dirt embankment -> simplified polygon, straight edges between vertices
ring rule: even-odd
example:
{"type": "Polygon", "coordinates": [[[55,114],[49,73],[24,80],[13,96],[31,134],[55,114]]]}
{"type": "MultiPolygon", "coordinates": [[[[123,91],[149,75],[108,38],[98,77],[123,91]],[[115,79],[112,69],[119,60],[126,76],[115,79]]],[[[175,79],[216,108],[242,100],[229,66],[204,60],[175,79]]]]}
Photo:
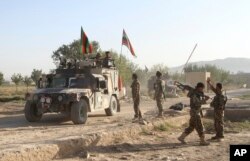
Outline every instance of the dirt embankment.
{"type": "Polygon", "coordinates": [[[166,119],[162,119],[156,120],[146,125],[141,125],[136,123],[131,125],[121,124],[106,131],[94,133],[86,135],[66,137],[49,142],[35,144],[31,144],[20,146],[19,148],[3,150],[0,154],[0,160],[4,160],[8,161],[14,160],[18,161],[25,160],[31,160],[35,159],[37,161],[42,160],[40,161],[50,160],[58,158],[66,158],[73,155],[92,147],[99,145],[112,145],[112,143],[117,142],[124,140],[131,140],[136,139],[141,132],[145,131],[149,131],[156,127],[166,123],[169,124],[175,124],[175,126],[180,126],[186,122],[188,117],[185,114],[184,116],[170,117],[166,119]]]}

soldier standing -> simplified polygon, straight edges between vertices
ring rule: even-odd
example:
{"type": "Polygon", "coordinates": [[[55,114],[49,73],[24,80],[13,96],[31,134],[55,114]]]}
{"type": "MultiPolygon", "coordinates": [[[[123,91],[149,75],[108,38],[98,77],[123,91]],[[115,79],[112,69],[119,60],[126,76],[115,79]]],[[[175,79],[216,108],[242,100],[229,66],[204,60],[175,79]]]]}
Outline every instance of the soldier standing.
{"type": "Polygon", "coordinates": [[[106,51],[105,54],[105,59],[104,57],[102,64],[103,62],[102,66],[108,68],[109,68],[113,65],[110,64],[111,59],[112,61],[111,54],[109,51],[106,51]]]}
{"type": "Polygon", "coordinates": [[[101,67],[102,65],[101,54],[99,53],[97,53],[95,59],[96,65],[97,67],[101,67]]]}
{"type": "Polygon", "coordinates": [[[139,119],[139,122],[142,118],[142,115],[139,107],[140,101],[140,82],[138,80],[137,74],[134,73],[132,76],[133,81],[131,85],[132,93],[133,100],[134,104],[134,111],[135,113],[133,121],[137,121],[135,120],[139,119]]]}
{"type": "Polygon", "coordinates": [[[211,103],[211,106],[214,107],[214,126],[216,134],[215,136],[210,139],[212,140],[216,140],[221,141],[224,137],[224,113],[226,100],[224,95],[222,93],[222,85],[221,83],[217,83],[216,86],[216,88],[212,85],[210,77],[209,79],[208,77],[207,82],[211,89],[216,95],[211,103]]]}
{"type": "Polygon", "coordinates": [[[200,113],[202,104],[205,104],[209,97],[205,97],[204,99],[204,95],[203,92],[205,87],[203,83],[199,82],[196,86],[195,89],[189,91],[188,96],[190,99],[190,113],[189,128],[188,126],[179,138],[178,136],[178,140],[184,144],[186,143],[184,139],[195,129],[197,132],[200,138],[200,145],[209,145],[209,143],[205,141],[205,137],[203,125],[200,113]]]}
{"type": "Polygon", "coordinates": [[[158,117],[162,117],[163,115],[163,107],[162,103],[164,97],[165,98],[164,92],[165,90],[165,81],[163,81],[161,77],[162,77],[162,73],[158,71],[156,73],[156,82],[154,83],[154,87],[155,93],[154,98],[156,101],[159,112],[158,117]]]}

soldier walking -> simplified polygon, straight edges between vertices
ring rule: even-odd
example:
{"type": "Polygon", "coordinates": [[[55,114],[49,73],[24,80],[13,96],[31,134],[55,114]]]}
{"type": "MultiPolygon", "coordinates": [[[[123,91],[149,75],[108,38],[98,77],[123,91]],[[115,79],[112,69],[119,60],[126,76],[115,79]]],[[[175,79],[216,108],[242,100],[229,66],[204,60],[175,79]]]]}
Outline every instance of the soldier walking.
{"type": "Polygon", "coordinates": [[[196,86],[195,89],[189,91],[188,96],[190,99],[190,116],[189,125],[181,135],[178,139],[181,143],[186,144],[185,139],[194,129],[196,130],[200,138],[200,145],[209,145],[209,143],[205,141],[205,137],[203,124],[201,119],[201,115],[200,113],[202,104],[205,104],[209,97],[205,97],[203,93],[205,87],[203,83],[199,82],[196,86]]]}
{"type": "Polygon", "coordinates": [[[140,103],[140,81],[139,83],[137,74],[134,73],[132,76],[133,81],[131,85],[132,92],[132,96],[134,104],[134,111],[135,113],[133,121],[138,121],[136,120],[140,121],[142,119],[142,115],[139,107],[140,103]]]}
{"type": "Polygon", "coordinates": [[[210,139],[213,140],[222,141],[222,140],[224,137],[224,112],[225,108],[226,100],[225,96],[222,93],[222,85],[221,83],[217,83],[215,88],[212,84],[211,81],[210,77],[209,79],[208,77],[207,82],[211,89],[216,95],[210,105],[212,106],[210,107],[214,107],[214,126],[216,134],[215,136],[210,139]]]}
{"type": "Polygon", "coordinates": [[[156,82],[154,83],[154,87],[155,93],[154,98],[156,101],[156,103],[158,108],[159,114],[158,112],[158,117],[162,117],[163,115],[163,108],[162,101],[163,103],[163,98],[165,98],[164,92],[165,90],[165,81],[162,80],[162,73],[158,71],[156,73],[156,82]]]}

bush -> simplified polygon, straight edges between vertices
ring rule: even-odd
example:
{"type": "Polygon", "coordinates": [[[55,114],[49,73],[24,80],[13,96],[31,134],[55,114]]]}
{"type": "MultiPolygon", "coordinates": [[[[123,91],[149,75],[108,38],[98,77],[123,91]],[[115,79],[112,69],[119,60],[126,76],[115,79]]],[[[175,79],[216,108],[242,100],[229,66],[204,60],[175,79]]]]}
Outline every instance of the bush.
{"type": "Polygon", "coordinates": [[[175,128],[175,126],[170,124],[166,122],[164,123],[162,123],[158,125],[154,125],[154,130],[159,131],[169,131],[174,128],[175,128]]]}
{"type": "Polygon", "coordinates": [[[5,102],[18,101],[23,101],[24,99],[24,97],[18,96],[13,96],[11,97],[0,97],[0,102],[5,102]]]}

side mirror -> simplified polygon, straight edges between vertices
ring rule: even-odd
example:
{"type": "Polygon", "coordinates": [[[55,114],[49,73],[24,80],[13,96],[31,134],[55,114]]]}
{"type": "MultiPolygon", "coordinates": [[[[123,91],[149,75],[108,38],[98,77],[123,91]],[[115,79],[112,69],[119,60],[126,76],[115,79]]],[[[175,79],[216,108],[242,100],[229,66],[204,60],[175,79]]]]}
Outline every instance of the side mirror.
{"type": "Polygon", "coordinates": [[[107,87],[105,79],[104,81],[100,81],[99,84],[100,82],[100,88],[102,89],[106,89],[107,87]]]}

